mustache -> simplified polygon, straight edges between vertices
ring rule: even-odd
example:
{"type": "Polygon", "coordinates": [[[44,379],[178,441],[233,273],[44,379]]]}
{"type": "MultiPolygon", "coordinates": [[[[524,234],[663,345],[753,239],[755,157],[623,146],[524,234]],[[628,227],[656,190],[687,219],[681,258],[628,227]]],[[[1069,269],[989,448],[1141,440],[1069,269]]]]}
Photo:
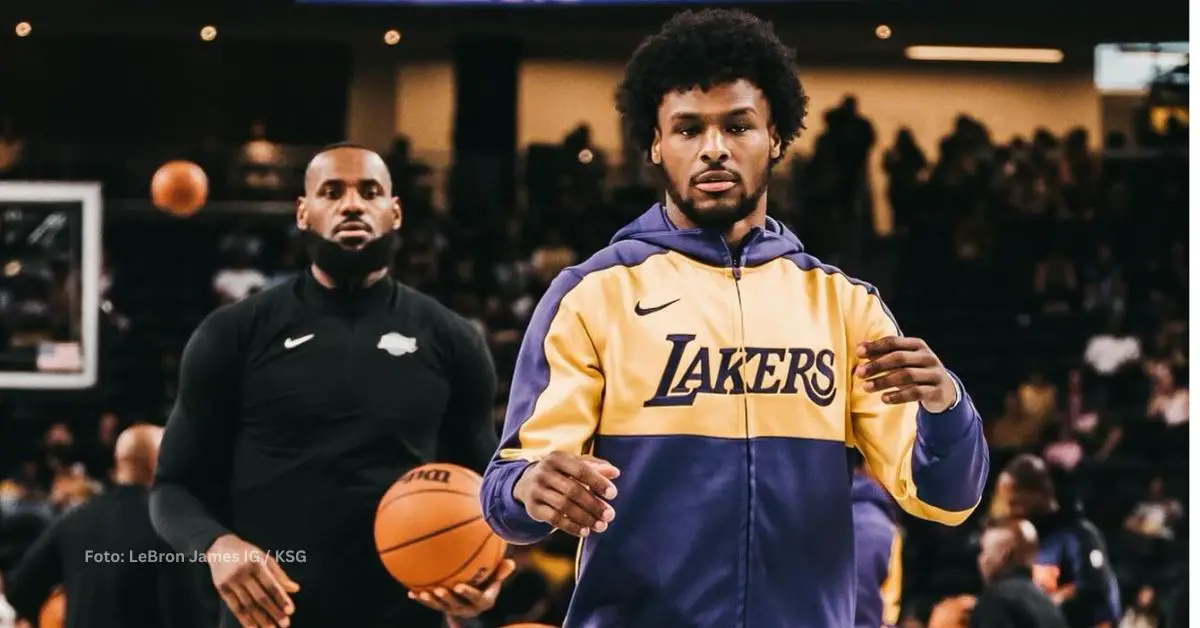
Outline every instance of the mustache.
{"type": "Polygon", "coordinates": [[[336,234],[343,231],[350,230],[362,230],[368,233],[374,233],[374,230],[371,225],[359,219],[353,218],[341,221],[334,229],[332,233],[336,234]]]}

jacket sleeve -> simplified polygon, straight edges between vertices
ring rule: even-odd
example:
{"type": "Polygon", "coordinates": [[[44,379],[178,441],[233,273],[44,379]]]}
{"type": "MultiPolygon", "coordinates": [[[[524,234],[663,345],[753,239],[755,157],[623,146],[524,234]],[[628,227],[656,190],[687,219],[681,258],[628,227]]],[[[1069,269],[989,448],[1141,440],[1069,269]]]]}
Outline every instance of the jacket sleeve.
{"type": "Polygon", "coordinates": [[[528,466],[553,450],[580,455],[586,451],[598,426],[604,387],[604,378],[597,353],[583,319],[584,291],[579,287],[584,278],[572,269],[566,269],[553,281],[535,309],[518,353],[500,446],[485,472],[481,498],[486,520],[495,532],[512,544],[531,544],[546,537],[554,530],[550,525],[533,520],[513,495],[513,486],[528,466]]]}
{"type": "MultiPolygon", "coordinates": [[[[865,392],[862,380],[851,374],[857,363],[851,363],[848,375],[851,442],[864,456],[870,468],[903,510],[919,518],[948,525],[958,525],[970,516],[980,502],[989,471],[989,452],[984,438],[981,419],[963,385],[952,372],[959,395],[954,406],[940,413],[927,412],[916,402],[899,405],[884,404],[881,392],[865,392]]],[[[858,343],[903,334],[873,286],[848,285],[848,351],[853,352],[858,343]]]]}
{"type": "Polygon", "coordinates": [[[204,553],[217,538],[231,532],[222,518],[229,486],[238,407],[238,331],[230,308],[222,308],[209,315],[199,326],[186,345],[181,358],[178,396],[167,422],[162,441],[150,503],[150,513],[155,530],[176,550],[191,553],[204,553]]]}

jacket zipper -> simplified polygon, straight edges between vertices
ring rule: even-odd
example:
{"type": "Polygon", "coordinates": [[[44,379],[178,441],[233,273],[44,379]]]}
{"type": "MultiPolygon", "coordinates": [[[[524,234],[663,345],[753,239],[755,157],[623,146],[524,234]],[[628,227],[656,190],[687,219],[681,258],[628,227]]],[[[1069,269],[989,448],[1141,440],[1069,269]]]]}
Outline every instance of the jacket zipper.
{"type": "Polygon", "coordinates": [[[742,401],[743,437],[748,484],[746,505],[747,523],[745,543],[744,574],[746,585],[743,591],[743,608],[741,626],[745,628],[748,622],[749,602],[749,583],[751,552],[751,538],[754,525],[753,507],[754,497],[754,486],[752,452],[749,430],[749,410],[746,392],[745,361],[745,332],[743,303],[740,288],[745,249],[755,234],[751,232],[735,254],[726,242],[726,247],[730,254],[734,284],[738,307],[738,333],[736,341],[739,355],[739,374],[742,385],[741,397],[742,401]]]}

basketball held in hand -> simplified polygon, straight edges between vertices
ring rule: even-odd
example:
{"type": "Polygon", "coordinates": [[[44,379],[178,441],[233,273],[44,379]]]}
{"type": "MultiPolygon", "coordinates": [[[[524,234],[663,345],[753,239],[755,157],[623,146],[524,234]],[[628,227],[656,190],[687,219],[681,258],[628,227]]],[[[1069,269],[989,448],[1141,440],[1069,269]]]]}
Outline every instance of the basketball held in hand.
{"type": "Polygon", "coordinates": [[[406,473],[385,493],[377,509],[374,531],[375,544],[382,563],[391,575],[411,591],[418,592],[465,583],[477,587],[486,582],[503,559],[508,545],[494,534],[484,519],[480,504],[481,476],[468,469],[450,464],[434,463],[417,467],[406,473]]]}

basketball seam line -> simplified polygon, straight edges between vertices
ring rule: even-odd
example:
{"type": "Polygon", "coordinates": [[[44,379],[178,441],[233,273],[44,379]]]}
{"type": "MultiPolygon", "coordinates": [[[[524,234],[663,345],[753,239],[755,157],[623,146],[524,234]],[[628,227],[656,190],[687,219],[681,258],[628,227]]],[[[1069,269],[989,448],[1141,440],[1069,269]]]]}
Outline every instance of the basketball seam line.
{"type": "Polygon", "coordinates": [[[410,588],[414,588],[427,587],[452,578],[458,575],[484,550],[492,536],[490,530],[485,532],[483,540],[479,544],[476,550],[452,572],[448,576],[432,582],[410,585],[410,588]]]}
{"type": "Polygon", "coordinates": [[[380,549],[378,553],[383,554],[415,544],[428,539],[483,519],[482,514],[471,518],[436,530],[387,548],[380,549]]]}
{"type": "Polygon", "coordinates": [[[427,493],[447,493],[479,498],[478,493],[474,493],[463,491],[459,491],[451,489],[439,489],[423,489],[416,491],[408,492],[391,498],[379,504],[377,508],[377,512],[383,510],[386,506],[399,499],[412,495],[427,493]]]}

